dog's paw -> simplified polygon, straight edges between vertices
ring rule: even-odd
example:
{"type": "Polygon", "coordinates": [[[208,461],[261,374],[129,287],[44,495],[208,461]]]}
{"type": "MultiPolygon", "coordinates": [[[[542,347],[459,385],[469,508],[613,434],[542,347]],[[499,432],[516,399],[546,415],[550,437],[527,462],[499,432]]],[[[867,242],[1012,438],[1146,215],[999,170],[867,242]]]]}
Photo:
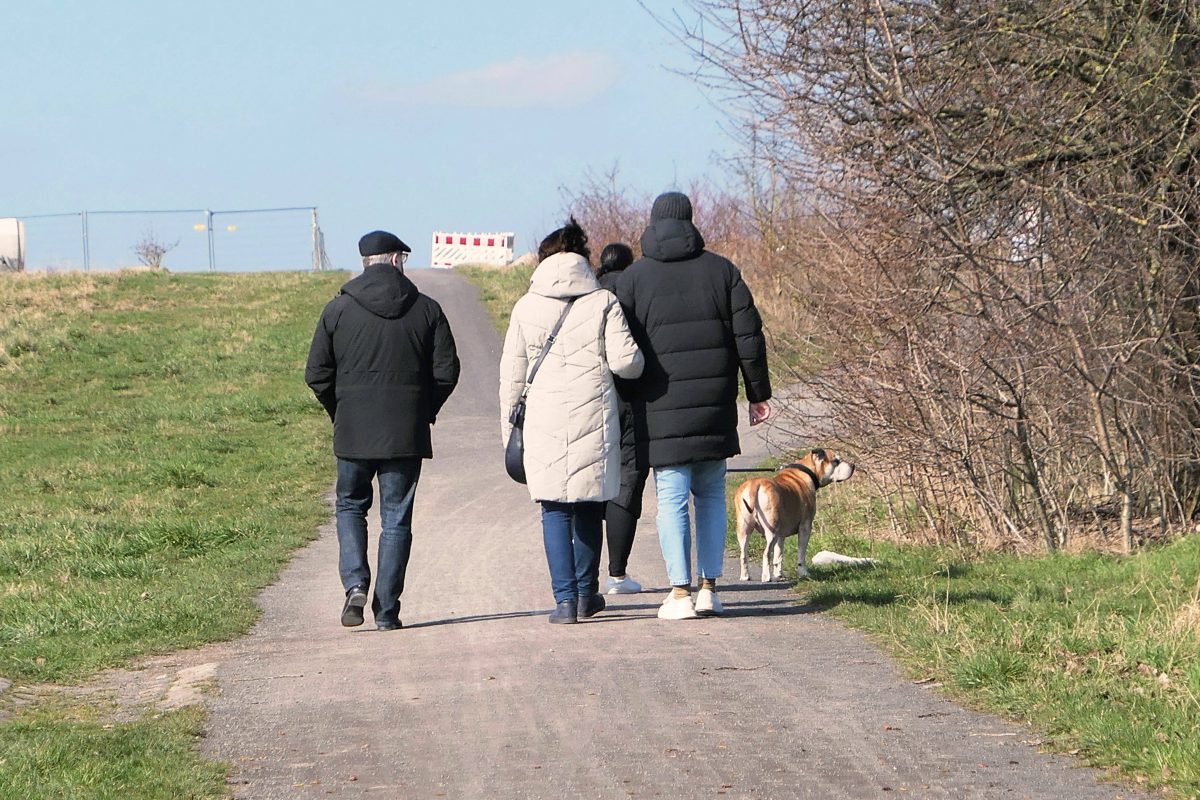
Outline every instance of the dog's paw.
{"type": "Polygon", "coordinates": [[[799,579],[808,579],[810,576],[808,569],[802,566],[798,568],[797,577],[799,579]]]}

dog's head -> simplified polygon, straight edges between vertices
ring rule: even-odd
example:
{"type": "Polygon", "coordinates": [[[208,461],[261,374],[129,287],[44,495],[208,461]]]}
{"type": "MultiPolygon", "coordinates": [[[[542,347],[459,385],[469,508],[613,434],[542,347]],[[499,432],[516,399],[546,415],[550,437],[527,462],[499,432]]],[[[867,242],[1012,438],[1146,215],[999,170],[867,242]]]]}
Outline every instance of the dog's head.
{"type": "Polygon", "coordinates": [[[809,470],[816,478],[820,487],[826,486],[831,483],[848,480],[853,474],[856,468],[854,463],[843,460],[832,451],[821,448],[816,448],[811,451],[798,462],[809,470]]]}

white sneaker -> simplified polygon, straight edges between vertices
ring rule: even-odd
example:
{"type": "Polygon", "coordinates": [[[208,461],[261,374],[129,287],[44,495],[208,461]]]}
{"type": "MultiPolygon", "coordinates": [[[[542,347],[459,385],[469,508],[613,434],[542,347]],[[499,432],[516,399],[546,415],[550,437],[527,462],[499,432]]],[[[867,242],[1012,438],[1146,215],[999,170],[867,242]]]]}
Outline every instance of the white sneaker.
{"type": "Polygon", "coordinates": [[[698,616],[691,595],[681,598],[675,598],[671,592],[663,602],[658,611],[657,615],[659,619],[674,620],[693,619],[698,616]]]}
{"type": "Polygon", "coordinates": [[[638,593],[642,591],[642,586],[628,575],[621,578],[608,577],[605,590],[605,594],[610,595],[638,593]]]}
{"type": "Polygon", "coordinates": [[[723,606],[718,596],[713,590],[706,588],[701,588],[697,594],[695,604],[695,611],[698,616],[717,616],[723,614],[723,606]]]}

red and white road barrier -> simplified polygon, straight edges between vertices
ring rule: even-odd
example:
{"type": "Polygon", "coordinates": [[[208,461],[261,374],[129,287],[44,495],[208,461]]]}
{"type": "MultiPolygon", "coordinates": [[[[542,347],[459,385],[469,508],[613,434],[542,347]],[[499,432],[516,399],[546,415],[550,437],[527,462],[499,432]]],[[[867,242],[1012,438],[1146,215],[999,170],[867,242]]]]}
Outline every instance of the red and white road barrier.
{"type": "Polygon", "coordinates": [[[432,253],[431,266],[437,268],[449,268],[462,264],[485,264],[504,265],[512,262],[514,236],[512,232],[492,233],[467,233],[435,231],[432,235],[432,253]]]}

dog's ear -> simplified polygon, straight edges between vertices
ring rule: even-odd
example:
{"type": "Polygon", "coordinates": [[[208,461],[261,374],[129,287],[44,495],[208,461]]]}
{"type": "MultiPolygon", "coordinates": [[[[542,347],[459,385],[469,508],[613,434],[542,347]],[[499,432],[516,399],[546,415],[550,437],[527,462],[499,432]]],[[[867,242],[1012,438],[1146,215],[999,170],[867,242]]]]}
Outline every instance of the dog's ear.
{"type": "Polygon", "coordinates": [[[811,455],[818,461],[828,461],[827,455],[825,450],[820,448],[816,448],[811,451],[811,455]]]}

